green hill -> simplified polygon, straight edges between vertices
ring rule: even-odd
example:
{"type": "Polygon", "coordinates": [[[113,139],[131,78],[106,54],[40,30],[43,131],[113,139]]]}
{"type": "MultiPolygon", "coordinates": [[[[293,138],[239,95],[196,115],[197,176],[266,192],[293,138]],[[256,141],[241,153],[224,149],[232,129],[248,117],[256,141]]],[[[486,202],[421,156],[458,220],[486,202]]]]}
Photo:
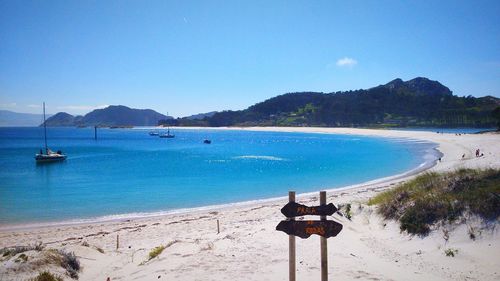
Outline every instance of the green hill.
{"type": "Polygon", "coordinates": [[[150,109],[135,109],[120,105],[112,106],[102,109],[97,109],[83,116],[73,116],[67,113],[61,112],[46,120],[47,126],[156,126],[160,120],[169,119],[173,117],[166,116],[150,109]]]}
{"type": "MultiPolygon", "coordinates": [[[[500,99],[491,96],[476,98],[471,96],[463,97],[456,96],[446,87],[439,82],[420,77],[407,81],[396,79],[386,84],[364,90],[327,93],[309,92],[287,93],[256,104],[244,110],[219,112],[203,121],[210,126],[340,126],[344,127],[359,126],[378,126],[382,127],[399,126],[466,126],[487,127],[494,126],[496,122],[492,115],[492,111],[500,105],[500,99]]],[[[178,124],[183,124],[181,119],[178,124]]]]}

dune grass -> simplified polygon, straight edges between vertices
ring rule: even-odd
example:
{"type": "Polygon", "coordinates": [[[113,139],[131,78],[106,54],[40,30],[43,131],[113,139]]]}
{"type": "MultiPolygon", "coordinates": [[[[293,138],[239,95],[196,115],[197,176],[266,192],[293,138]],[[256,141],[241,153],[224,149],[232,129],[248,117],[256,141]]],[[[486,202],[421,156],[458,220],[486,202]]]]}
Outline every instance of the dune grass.
{"type": "Polygon", "coordinates": [[[139,265],[144,265],[153,259],[159,256],[165,249],[170,247],[175,244],[180,242],[180,240],[177,240],[177,239],[170,242],[165,245],[161,245],[154,248],[150,251],[148,255],[148,259],[140,263],[139,265]]]}
{"type": "Polygon", "coordinates": [[[0,250],[0,256],[4,258],[8,258],[24,252],[33,250],[36,251],[41,251],[45,248],[44,247],[41,243],[37,243],[33,245],[23,246],[6,247],[1,249],[0,250]]]}
{"type": "Polygon", "coordinates": [[[444,252],[446,256],[451,257],[455,257],[456,254],[458,254],[458,250],[457,249],[449,248],[450,249],[446,249],[444,252]]]}
{"type": "Polygon", "coordinates": [[[477,215],[487,221],[496,220],[500,214],[500,170],[481,170],[461,169],[454,172],[446,173],[427,173],[376,196],[369,201],[368,205],[379,205],[378,212],[386,219],[392,219],[400,221],[400,229],[412,234],[427,235],[430,231],[432,225],[438,222],[453,222],[466,212],[477,215]]]}
{"type": "Polygon", "coordinates": [[[161,254],[166,247],[162,245],[161,245],[152,249],[149,253],[149,257],[148,261],[153,259],[161,254]]]}
{"type": "MultiPolygon", "coordinates": [[[[78,279],[78,273],[81,269],[80,263],[77,256],[72,252],[67,252],[61,249],[47,249],[40,243],[34,245],[7,247],[0,249],[0,261],[4,262],[11,260],[15,263],[20,263],[18,269],[21,267],[26,268],[30,268],[33,270],[42,270],[49,266],[55,265],[65,269],[69,277],[74,279],[78,279]],[[27,252],[31,250],[31,254],[27,252]]],[[[28,280],[33,280],[37,281],[42,280],[62,280],[60,276],[56,276],[47,271],[43,271],[36,277],[28,280]]],[[[0,280],[2,280],[1,275],[0,280]]]]}
{"type": "Polygon", "coordinates": [[[81,269],[80,263],[76,255],[72,252],[67,252],[63,250],[54,249],[50,249],[45,252],[45,264],[51,264],[58,265],[65,269],[67,273],[70,277],[74,279],[78,279],[78,273],[81,269]]]}
{"type": "Polygon", "coordinates": [[[339,211],[341,215],[346,217],[349,221],[350,220],[352,219],[352,215],[351,208],[352,207],[350,203],[346,203],[348,204],[338,204],[338,213],[339,211]]]}
{"type": "Polygon", "coordinates": [[[38,273],[40,274],[31,279],[28,280],[30,281],[63,281],[63,278],[57,275],[55,275],[51,273],[48,271],[43,271],[45,272],[38,273]]]}

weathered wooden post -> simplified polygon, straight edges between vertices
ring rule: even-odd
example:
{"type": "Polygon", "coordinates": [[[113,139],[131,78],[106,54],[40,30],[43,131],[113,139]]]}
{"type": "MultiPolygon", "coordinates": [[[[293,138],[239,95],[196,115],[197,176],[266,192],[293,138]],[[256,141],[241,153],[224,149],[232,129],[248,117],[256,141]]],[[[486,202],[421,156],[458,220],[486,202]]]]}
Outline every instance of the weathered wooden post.
{"type": "Polygon", "coordinates": [[[219,220],[218,218],[217,220],[217,234],[219,234],[220,233],[219,220]]]}
{"type": "MultiPolygon", "coordinates": [[[[328,266],[327,245],[327,238],[326,238],[322,236],[320,237],[321,267],[321,281],[327,281],[328,279],[328,266]]],[[[326,205],[326,191],[320,191],[320,206],[322,206],[326,205]]],[[[327,216],[323,215],[319,217],[321,221],[326,221],[326,217],[327,216]]]]}
{"type": "Polygon", "coordinates": [[[116,242],[116,250],[118,250],[119,246],[119,236],[117,233],[116,242]]]}
{"type": "MultiPolygon", "coordinates": [[[[289,235],[289,280],[292,281],[296,281],[296,240],[294,235],[289,235]]],[[[289,202],[295,202],[295,191],[289,191],[289,202]]],[[[291,221],[295,220],[295,218],[290,218],[291,221]]]]}

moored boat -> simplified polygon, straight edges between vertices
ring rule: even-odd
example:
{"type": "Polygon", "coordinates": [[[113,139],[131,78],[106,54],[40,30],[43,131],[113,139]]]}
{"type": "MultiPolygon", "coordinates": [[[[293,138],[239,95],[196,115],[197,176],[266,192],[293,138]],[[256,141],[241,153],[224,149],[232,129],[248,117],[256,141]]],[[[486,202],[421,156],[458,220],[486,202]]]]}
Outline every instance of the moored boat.
{"type": "Polygon", "coordinates": [[[62,153],[63,152],[59,150],[56,152],[51,151],[48,147],[47,142],[47,135],[45,111],[45,103],[43,103],[43,111],[44,123],[43,121],[44,129],[45,154],[40,148],[40,152],[35,155],[35,159],[36,163],[44,163],[55,162],[64,161],[67,157],[66,155],[62,153]]]}
{"type": "Polygon", "coordinates": [[[168,127],[167,132],[165,135],[164,133],[159,135],[160,138],[174,138],[175,136],[174,134],[170,134],[170,131],[168,127]]]}
{"type": "Polygon", "coordinates": [[[41,151],[40,150],[41,153],[36,154],[35,157],[36,162],[39,163],[54,162],[63,161],[68,157],[60,151],[54,152],[49,149],[44,153],[41,151]]]}

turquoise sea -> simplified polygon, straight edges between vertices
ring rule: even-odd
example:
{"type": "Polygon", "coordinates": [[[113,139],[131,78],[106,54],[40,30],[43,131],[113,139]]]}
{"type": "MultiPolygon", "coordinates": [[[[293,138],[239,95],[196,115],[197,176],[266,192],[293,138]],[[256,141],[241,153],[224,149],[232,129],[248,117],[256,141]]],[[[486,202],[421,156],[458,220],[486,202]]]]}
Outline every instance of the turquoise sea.
{"type": "Polygon", "coordinates": [[[43,128],[0,128],[0,225],[43,223],[66,221],[99,220],[147,215],[152,213],[284,196],[290,189],[300,193],[341,187],[402,173],[433,162],[437,158],[434,144],[407,140],[327,134],[240,131],[236,130],[184,129],[173,129],[174,140],[148,136],[149,129],[98,129],[98,140],[94,140],[94,128],[48,128],[49,147],[67,153],[67,162],[37,165],[34,160],[34,155],[43,145],[43,128]],[[213,144],[202,144],[205,138],[211,139],[213,144]]]}

